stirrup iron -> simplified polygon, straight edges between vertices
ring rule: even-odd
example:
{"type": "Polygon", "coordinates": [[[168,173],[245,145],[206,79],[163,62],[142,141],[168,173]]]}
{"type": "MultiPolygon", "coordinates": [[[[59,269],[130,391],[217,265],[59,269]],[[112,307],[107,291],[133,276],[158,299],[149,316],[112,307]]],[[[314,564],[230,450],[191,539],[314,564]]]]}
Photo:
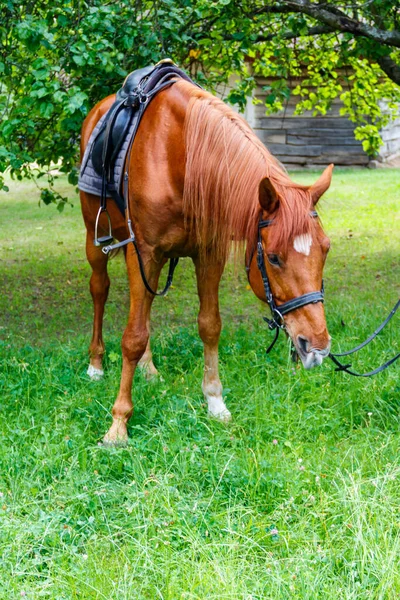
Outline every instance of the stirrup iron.
{"type": "Polygon", "coordinates": [[[94,245],[97,247],[103,246],[108,244],[112,244],[114,238],[112,234],[112,230],[111,221],[109,214],[106,208],[100,207],[98,211],[95,224],[94,245]],[[108,235],[98,237],[98,228],[100,216],[104,212],[107,214],[109,232],[108,235]]]}

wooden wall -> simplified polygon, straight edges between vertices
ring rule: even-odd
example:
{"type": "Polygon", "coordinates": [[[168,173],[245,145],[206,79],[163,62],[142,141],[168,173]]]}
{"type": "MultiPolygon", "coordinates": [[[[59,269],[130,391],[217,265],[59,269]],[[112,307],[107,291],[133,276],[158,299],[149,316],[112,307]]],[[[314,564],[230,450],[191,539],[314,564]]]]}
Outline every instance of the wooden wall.
{"type": "Polygon", "coordinates": [[[311,112],[307,112],[298,116],[294,115],[295,106],[298,101],[298,97],[291,96],[284,111],[270,115],[265,115],[265,108],[264,104],[266,93],[260,85],[256,90],[255,95],[263,104],[248,106],[245,116],[259,137],[269,149],[282,163],[292,167],[296,165],[301,166],[326,165],[332,162],[338,165],[367,165],[370,159],[363,150],[361,142],[354,139],[354,132],[355,125],[345,117],[340,116],[339,110],[342,105],[338,99],[333,102],[332,108],[325,116],[313,116],[311,112]]]}
{"type": "MultiPolygon", "coordinates": [[[[256,105],[249,99],[244,116],[259,137],[274,155],[284,164],[291,168],[302,167],[310,168],[314,166],[319,167],[333,163],[339,166],[367,166],[371,159],[363,150],[362,143],[354,139],[354,130],[356,125],[339,114],[343,103],[337,98],[333,101],[331,110],[324,116],[313,116],[312,112],[305,112],[298,116],[294,114],[295,107],[300,98],[292,95],[283,111],[269,115],[265,115],[265,103],[266,93],[262,88],[268,81],[260,79],[254,94],[262,103],[256,105]]],[[[373,163],[388,161],[400,155],[400,118],[381,130],[383,145],[377,158],[373,163]]],[[[233,75],[228,85],[220,86],[218,92],[221,98],[225,98],[230,88],[235,87],[236,79],[233,75]]],[[[294,85],[300,82],[299,78],[294,85]]]]}

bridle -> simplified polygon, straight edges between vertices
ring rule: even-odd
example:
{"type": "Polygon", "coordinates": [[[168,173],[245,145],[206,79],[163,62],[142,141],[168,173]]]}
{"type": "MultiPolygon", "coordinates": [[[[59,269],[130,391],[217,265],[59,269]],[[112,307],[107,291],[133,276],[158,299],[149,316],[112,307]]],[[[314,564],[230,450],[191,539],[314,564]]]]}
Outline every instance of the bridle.
{"type": "MultiPolygon", "coordinates": [[[[310,292],[289,300],[287,302],[277,305],[272,293],[266,267],[261,232],[263,229],[272,225],[275,219],[264,220],[260,219],[258,225],[257,254],[257,266],[261,275],[266,299],[268,305],[271,311],[272,318],[262,317],[268,324],[269,330],[276,330],[274,340],[268,348],[267,353],[271,351],[278,338],[280,330],[285,330],[284,316],[293,311],[309,304],[314,304],[320,302],[324,302],[324,284],[322,283],[321,291],[310,292]]],[[[250,267],[254,253],[254,249],[251,254],[250,259],[246,268],[248,278],[249,276],[250,267]]],[[[314,210],[310,212],[310,218],[318,218],[318,213],[314,210]]]]}
{"type": "MultiPolygon", "coordinates": [[[[265,220],[260,219],[258,225],[257,254],[257,265],[261,275],[266,299],[272,314],[272,318],[262,317],[268,324],[269,330],[275,330],[275,335],[273,340],[266,351],[267,355],[272,350],[278,338],[280,330],[285,330],[284,316],[293,311],[309,304],[314,304],[320,302],[324,302],[324,285],[323,280],[321,290],[304,294],[279,305],[277,305],[272,293],[265,264],[264,252],[261,234],[261,230],[273,224],[274,219],[265,220]]],[[[400,298],[387,317],[375,331],[363,342],[351,350],[337,354],[329,353],[329,358],[333,361],[336,366],[336,371],[343,371],[351,375],[359,377],[367,377],[375,375],[381,372],[398,360],[400,357],[399,353],[377,368],[369,372],[361,374],[351,370],[351,364],[342,364],[337,358],[353,354],[367,345],[378,335],[393,317],[400,307],[400,298]]],[[[249,280],[250,267],[254,254],[254,248],[250,255],[249,261],[246,267],[247,276],[249,280]]],[[[319,213],[313,210],[310,213],[310,217],[317,218],[319,213]]]]}

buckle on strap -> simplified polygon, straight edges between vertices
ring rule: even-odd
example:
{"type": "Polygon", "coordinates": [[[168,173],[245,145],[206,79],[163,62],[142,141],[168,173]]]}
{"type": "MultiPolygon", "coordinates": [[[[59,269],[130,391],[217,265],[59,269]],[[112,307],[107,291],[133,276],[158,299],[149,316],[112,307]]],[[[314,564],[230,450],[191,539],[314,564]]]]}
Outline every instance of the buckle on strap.
{"type": "Polygon", "coordinates": [[[264,316],[262,317],[264,321],[268,324],[268,328],[271,330],[278,329],[284,329],[285,327],[283,316],[280,311],[275,307],[270,307],[270,308],[272,315],[272,319],[269,318],[264,316]]]}

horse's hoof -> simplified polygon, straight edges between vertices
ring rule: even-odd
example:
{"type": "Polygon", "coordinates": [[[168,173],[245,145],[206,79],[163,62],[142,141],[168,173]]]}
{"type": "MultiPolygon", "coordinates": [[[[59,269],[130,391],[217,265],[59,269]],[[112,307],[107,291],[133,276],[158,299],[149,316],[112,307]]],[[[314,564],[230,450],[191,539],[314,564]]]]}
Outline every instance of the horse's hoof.
{"type": "Polygon", "coordinates": [[[227,408],[226,408],[221,411],[217,412],[213,412],[209,409],[208,414],[209,417],[224,423],[228,423],[232,420],[232,416],[230,412],[227,408]]]}
{"type": "Polygon", "coordinates": [[[89,364],[89,366],[87,370],[87,374],[92,381],[97,381],[101,379],[104,375],[104,371],[95,367],[91,364],[89,364]]]}
{"type": "Polygon", "coordinates": [[[223,400],[222,396],[206,395],[207,402],[208,406],[208,416],[221,422],[228,423],[231,419],[231,413],[227,408],[223,400]]]}
{"type": "Polygon", "coordinates": [[[113,441],[104,439],[103,437],[103,440],[98,442],[98,446],[102,448],[119,448],[126,447],[128,444],[128,438],[124,439],[120,438],[113,441]]]}
{"type": "Polygon", "coordinates": [[[120,420],[115,420],[108,431],[105,435],[101,443],[102,446],[114,447],[119,446],[125,446],[128,442],[128,437],[126,425],[120,420]]]}

